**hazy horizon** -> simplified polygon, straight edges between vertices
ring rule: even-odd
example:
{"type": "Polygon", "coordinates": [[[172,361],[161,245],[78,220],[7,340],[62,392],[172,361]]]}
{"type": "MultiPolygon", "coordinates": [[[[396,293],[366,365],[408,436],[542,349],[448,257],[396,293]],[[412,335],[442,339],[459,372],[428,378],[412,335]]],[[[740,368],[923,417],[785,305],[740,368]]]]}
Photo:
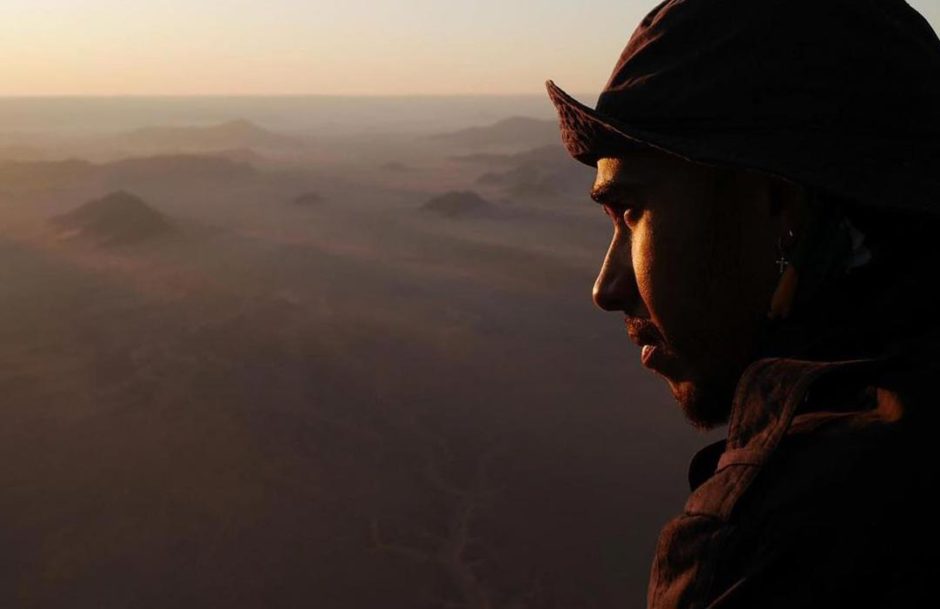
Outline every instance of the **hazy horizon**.
{"type": "MultiPolygon", "coordinates": [[[[336,4],[282,0],[261,4],[207,0],[196,5],[178,0],[168,0],[159,4],[94,0],[78,4],[62,0],[8,0],[0,10],[0,96],[91,95],[368,95],[544,95],[544,80],[551,79],[567,91],[600,91],[633,29],[656,2],[600,0],[575,5],[558,0],[506,3],[490,0],[468,3],[441,3],[413,0],[406,6],[389,0],[361,0],[336,4]]],[[[940,4],[933,0],[909,1],[937,30],[940,23],[940,4]]]]}
{"type": "Polygon", "coordinates": [[[0,573],[0,606],[74,609],[113,607],[294,607],[309,603],[325,609],[443,606],[466,593],[446,567],[401,559],[397,547],[428,558],[453,541],[446,523],[458,517],[474,535],[455,556],[497,606],[624,606],[641,602],[658,528],[687,495],[686,464],[693,451],[709,438],[687,424],[664,383],[643,367],[618,318],[596,310],[590,290],[609,235],[609,221],[587,197],[592,171],[566,155],[548,99],[532,98],[330,99],[229,98],[0,100],[0,389],[2,393],[0,539],[10,559],[0,573]],[[531,112],[546,118],[505,120],[531,112]]]}
{"type": "MultiPolygon", "coordinates": [[[[247,120],[267,129],[302,133],[318,137],[331,137],[361,134],[391,133],[419,135],[490,124],[514,116],[557,121],[557,115],[547,96],[534,95],[514,96],[492,95],[483,96],[141,96],[98,97],[92,96],[16,97],[0,98],[0,136],[35,133],[100,133],[125,131],[146,127],[211,125],[237,120],[247,120]]],[[[586,94],[580,98],[594,103],[597,97],[586,94]]]]}

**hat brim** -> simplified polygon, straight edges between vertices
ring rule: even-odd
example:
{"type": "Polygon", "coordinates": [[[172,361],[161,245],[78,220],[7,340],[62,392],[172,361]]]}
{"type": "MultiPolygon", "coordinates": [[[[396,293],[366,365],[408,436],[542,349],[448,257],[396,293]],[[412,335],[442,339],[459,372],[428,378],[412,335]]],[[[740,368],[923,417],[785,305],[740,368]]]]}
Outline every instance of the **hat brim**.
{"type": "Polygon", "coordinates": [[[673,148],[651,138],[645,133],[597,111],[576,100],[550,80],[546,80],[545,84],[549,96],[558,113],[562,141],[569,154],[577,160],[592,167],[596,167],[598,158],[615,157],[626,152],[655,149],[684,158],[688,158],[673,148]]]}

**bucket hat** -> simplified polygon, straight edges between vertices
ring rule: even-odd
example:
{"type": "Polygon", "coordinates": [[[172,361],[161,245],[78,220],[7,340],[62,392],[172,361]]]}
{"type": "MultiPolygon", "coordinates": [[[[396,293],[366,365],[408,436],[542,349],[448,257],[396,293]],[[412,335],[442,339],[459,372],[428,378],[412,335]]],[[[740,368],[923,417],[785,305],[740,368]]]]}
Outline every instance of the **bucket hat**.
{"type": "Polygon", "coordinates": [[[544,83],[558,114],[562,142],[572,158],[594,167],[599,158],[649,146],[695,162],[752,168],[867,205],[940,213],[940,41],[928,22],[903,0],[667,0],[654,7],[633,31],[593,109],[571,96],[549,79],[544,83]]]}

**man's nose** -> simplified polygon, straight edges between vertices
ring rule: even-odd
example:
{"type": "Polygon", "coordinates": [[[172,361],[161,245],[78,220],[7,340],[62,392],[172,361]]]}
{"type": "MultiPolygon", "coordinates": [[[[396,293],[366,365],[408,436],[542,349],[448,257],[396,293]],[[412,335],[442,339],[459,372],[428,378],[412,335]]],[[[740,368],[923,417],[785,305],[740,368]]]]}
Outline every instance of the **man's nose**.
{"type": "Polygon", "coordinates": [[[624,311],[632,315],[638,316],[642,314],[640,310],[644,308],[641,303],[630,252],[629,238],[615,232],[593,287],[592,297],[595,305],[606,311],[624,311]]]}

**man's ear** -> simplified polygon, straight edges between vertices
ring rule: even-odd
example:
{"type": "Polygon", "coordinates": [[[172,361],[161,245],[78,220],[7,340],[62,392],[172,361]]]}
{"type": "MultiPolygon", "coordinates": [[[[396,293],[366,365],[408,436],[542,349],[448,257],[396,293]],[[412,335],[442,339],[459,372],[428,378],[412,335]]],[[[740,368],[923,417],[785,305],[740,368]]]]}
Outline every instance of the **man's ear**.
{"type": "Polygon", "coordinates": [[[799,184],[779,178],[772,178],[770,186],[770,212],[772,216],[780,215],[785,227],[798,233],[808,212],[810,192],[807,188],[799,184]]]}

